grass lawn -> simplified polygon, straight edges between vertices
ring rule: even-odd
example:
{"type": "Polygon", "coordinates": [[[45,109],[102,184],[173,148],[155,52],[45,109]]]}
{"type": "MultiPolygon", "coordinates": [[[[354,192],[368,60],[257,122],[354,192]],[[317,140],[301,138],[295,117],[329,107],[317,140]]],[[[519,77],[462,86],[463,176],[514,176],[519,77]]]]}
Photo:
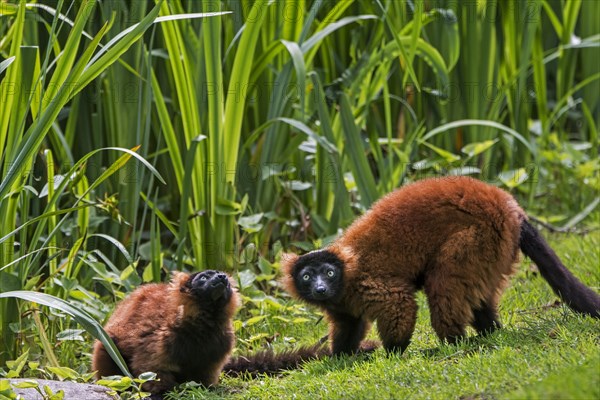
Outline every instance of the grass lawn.
{"type": "MultiPolygon", "coordinates": [[[[474,338],[455,346],[440,345],[429,323],[429,317],[424,296],[419,296],[420,310],[418,324],[411,344],[405,354],[389,356],[381,349],[370,355],[315,361],[305,364],[302,369],[285,373],[277,377],[264,377],[260,379],[223,377],[218,388],[213,390],[187,388],[170,398],[227,398],[334,399],[452,399],[600,399],[600,321],[577,315],[562,306],[548,307],[556,298],[542,277],[531,271],[528,260],[524,260],[503,297],[500,310],[503,329],[486,338],[474,338]]],[[[600,279],[600,234],[594,233],[586,236],[562,235],[550,238],[552,245],[568,267],[584,282],[597,290],[600,279]]],[[[325,320],[315,324],[316,320],[290,326],[268,325],[238,332],[238,341],[261,330],[268,330],[270,334],[281,333],[277,338],[293,336],[299,343],[312,343],[327,332],[325,320]]]]}

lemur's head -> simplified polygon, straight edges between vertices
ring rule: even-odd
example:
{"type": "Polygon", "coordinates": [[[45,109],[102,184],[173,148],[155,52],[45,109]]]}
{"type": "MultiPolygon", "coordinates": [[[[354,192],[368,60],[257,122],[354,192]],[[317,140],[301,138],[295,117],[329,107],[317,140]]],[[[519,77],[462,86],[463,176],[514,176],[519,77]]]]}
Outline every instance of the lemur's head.
{"type": "Polygon", "coordinates": [[[342,294],[343,284],[344,262],[335,254],[329,250],[325,249],[311,252],[301,256],[289,256],[284,259],[284,270],[286,275],[284,278],[284,284],[287,290],[304,300],[316,304],[334,301],[342,294]]]}
{"type": "Polygon", "coordinates": [[[194,273],[190,275],[186,283],[182,286],[180,290],[188,293],[196,298],[198,302],[218,306],[223,306],[228,303],[232,296],[233,292],[228,276],[223,272],[212,270],[206,270],[200,272],[194,273]]]}

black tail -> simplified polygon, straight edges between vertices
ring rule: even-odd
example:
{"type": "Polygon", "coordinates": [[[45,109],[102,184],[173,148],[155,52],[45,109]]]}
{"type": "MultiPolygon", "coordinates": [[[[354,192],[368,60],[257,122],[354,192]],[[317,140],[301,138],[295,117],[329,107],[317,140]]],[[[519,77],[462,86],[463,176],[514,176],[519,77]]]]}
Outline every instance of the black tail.
{"type": "Polygon", "coordinates": [[[555,253],[540,234],[526,219],[521,226],[520,241],[519,245],[524,254],[531,258],[537,266],[541,274],[551,287],[556,294],[573,310],[580,313],[589,315],[596,318],[600,318],[600,296],[591,289],[580,282],[563,264],[555,253]]]}
{"type": "Polygon", "coordinates": [[[232,357],[223,368],[223,372],[228,375],[237,376],[244,374],[248,374],[255,377],[261,374],[275,375],[284,370],[289,370],[298,368],[302,363],[329,355],[330,352],[327,346],[322,344],[318,344],[311,346],[301,347],[297,349],[287,350],[280,353],[276,353],[272,350],[261,350],[251,355],[232,357]]]}
{"type": "MultiPolygon", "coordinates": [[[[255,377],[262,374],[273,375],[279,374],[283,371],[296,369],[306,362],[331,356],[331,351],[327,344],[319,343],[311,346],[306,346],[277,353],[270,349],[259,351],[251,355],[232,357],[223,368],[223,373],[232,376],[238,376],[246,374],[255,377]]],[[[380,343],[375,341],[366,340],[361,345],[357,353],[369,353],[380,347],[380,343]]]]}

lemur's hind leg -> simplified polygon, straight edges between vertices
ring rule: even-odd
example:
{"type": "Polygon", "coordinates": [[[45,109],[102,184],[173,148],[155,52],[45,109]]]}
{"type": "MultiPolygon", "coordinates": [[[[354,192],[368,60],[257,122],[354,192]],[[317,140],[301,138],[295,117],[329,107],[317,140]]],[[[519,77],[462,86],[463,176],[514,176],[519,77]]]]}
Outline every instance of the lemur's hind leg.
{"type": "Polygon", "coordinates": [[[483,303],[480,307],[472,309],[473,313],[473,317],[472,326],[475,328],[479,335],[485,335],[489,334],[502,327],[498,317],[498,314],[496,305],[496,301],[490,301],[483,303]]]}

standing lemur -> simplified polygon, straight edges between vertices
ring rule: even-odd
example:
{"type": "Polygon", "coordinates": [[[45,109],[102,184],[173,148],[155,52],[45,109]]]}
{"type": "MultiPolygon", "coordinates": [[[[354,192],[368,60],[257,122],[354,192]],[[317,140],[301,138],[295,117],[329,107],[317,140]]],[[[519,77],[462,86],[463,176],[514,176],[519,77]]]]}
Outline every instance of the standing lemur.
{"type": "Polygon", "coordinates": [[[385,348],[390,351],[403,351],[408,345],[415,326],[417,311],[415,292],[423,288],[429,304],[432,326],[440,339],[452,343],[465,335],[465,327],[470,324],[481,334],[491,332],[500,326],[497,310],[498,302],[517,261],[519,248],[536,263],[542,275],[561,299],[574,311],[600,318],[600,296],[577,280],[566,268],[538,232],[527,220],[527,216],[510,194],[494,186],[466,177],[449,177],[422,180],[390,193],[374,204],[368,212],[357,220],[330,247],[300,256],[291,255],[284,262],[284,285],[291,294],[323,309],[330,324],[329,334],[332,353],[355,352],[373,320],[377,322],[377,328],[385,348]]]}

